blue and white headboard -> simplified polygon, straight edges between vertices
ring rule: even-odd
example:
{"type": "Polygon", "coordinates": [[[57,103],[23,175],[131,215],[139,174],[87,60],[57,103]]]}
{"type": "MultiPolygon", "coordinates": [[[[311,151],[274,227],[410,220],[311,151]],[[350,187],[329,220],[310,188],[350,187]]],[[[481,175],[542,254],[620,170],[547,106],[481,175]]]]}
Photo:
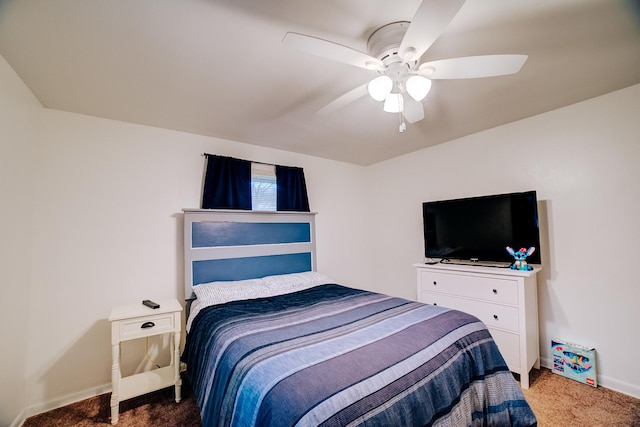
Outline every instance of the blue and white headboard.
{"type": "Polygon", "coordinates": [[[315,213],[299,212],[276,212],[198,209],[183,209],[184,215],[185,299],[194,298],[193,286],[214,281],[229,281],[250,279],[279,274],[296,273],[316,270],[315,231],[315,213]]]}

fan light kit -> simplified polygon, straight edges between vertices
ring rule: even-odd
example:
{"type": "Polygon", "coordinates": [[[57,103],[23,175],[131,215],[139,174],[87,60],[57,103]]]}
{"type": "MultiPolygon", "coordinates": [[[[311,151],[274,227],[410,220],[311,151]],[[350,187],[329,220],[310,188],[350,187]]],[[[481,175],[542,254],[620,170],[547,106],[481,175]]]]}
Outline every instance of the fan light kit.
{"type": "Polygon", "coordinates": [[[339,44],[307,35],[289,32],[283,39],[284,44],[321,57],[376,72],[378,76],[339,97],[320,110],[317,114],[329,114],[369,94],[374,101],[384,102],[383,111],[401,115],[399,131],[403,133],[406,129],[405,118],[410,124],[424,119],[424,108],[422,102],[428,94],[432,85],[432,80],[445,79],[462,79],[498,76],[518,73],[527,59],[527,55],[489,55],[454,58],[432,61],[419,64],[419,60],[445,29],[464,4],[466,0],[423,0],[411,22],[405,21],[391,23],[377,29],[370,37],[367,43],[367,54],[339,44]]]}
{"type": "Polygon", "coordinates": [[[419,102],[423,100],[429,92],[431,88],[432,84],[431,80],[425,77],[418,75],[413,75],[407,79],[405,86],[407,93],[415,100],[419,102]]]}
{"type": "Polygon", "coordinates": [[[368,92],[373,99],[377,101],[384,101],[388,94],[390,94],[393,87],[393,81],[387,75],[382,75],[370,81],[367,86],[368,92]]]}

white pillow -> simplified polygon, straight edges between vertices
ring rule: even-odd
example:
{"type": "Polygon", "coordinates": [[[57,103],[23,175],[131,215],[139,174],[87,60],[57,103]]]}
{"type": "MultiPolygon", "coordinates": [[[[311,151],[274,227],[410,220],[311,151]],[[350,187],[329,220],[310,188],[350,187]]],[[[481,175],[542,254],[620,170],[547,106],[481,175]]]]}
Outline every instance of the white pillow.
{"type": "Polygon", "coordinates": [[[316,272],[305,272],[270,276],[262,278],[233,281],[211,282],[193,286],[193,290],[197,297],[190,307],[190,313],[187,322],[187,331],[190,330],[191,323],[200,310],[208,306],[222,304],[233,301],[262,298],[290,293],[320,285],[334,282],[326,276],[316,272]]]}
{"type": "Polygon", "coordinates": [[[213,282],[197,285],[193,287],[194,292],[199,300],[199,304],[204,307],[212,305],[222,304],[233,301],[240,300],[260,298],[269,296],[269,289],[262,279],[249,279],[248,280],[221,282],[213,282]]]}
{"type": "Polygon", "coordinates": [[[269,288],[272,293],[271,295],[278,295],[297,291],[328,283],[335,283],[326,276],[317,272],[309,271],[309,272],[285,274],[281,275],[267,276],[263,278],[265,285],[269,288]]]}
{"type": "Polygon", "coordinates": [[[198,299],[194,299],[189,307],[189,316],[186,323],[186,328],[187,332],[190,332],[191,325],[193,321],[202,308],[203,308],[198,299]]]}

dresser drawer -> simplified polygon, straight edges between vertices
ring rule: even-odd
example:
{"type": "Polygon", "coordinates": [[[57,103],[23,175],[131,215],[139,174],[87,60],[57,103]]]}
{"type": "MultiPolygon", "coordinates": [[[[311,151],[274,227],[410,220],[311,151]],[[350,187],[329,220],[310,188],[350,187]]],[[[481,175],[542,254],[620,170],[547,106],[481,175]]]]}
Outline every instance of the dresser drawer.
{"type": "Polygon", "coordinates": [[[121,341],[166,333],[174,332],[175,328],[174,317],[173,313],[167,313],[165,314],[153,315],[122,320],[119,321],[119,333],[121,341]]]}
{"type": "Polygon", "coordinates": [[[420,272],[420,279],[422,291],[436,292],[450,295],[476,299],[503,304],[518,305],[518,290],[517,281],[509,279],[486,277],[470,276],[462,274],[454,274],[426,271],[420,272]]]}
{"type": "Polygon", "coordinates": [[[521,366],[519,335],[494,329],[490,329],[490,332],[508,366],[512,370],[518,370],[521,366]]]}
{"type": "Polygon", "coordinates": [[[476,316],[490,328],[498,328],[514,332],[519,332],[519,325],[518,308],[514,307],[483,302],[441,294],[429,292],[422,292],[421,301],[429,304],[433,304],[462,311],[476,316]]]}

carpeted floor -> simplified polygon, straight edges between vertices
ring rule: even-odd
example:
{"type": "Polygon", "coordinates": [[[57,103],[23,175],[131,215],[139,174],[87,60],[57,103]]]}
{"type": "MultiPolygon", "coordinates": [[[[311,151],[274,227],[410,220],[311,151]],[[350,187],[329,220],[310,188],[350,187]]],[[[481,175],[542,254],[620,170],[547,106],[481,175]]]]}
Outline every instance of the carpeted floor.
{"type": "MultiPolygon", "coordinates": [[[[596,389],[552,373],[547,368],[532,372],[530,389],[522,391],[537,416],[539,426],[581,427],[588,426],[640,426],[640,400],[600,387],[596,389]]],[[[174,400],[172,388],[125,401],[120,403],[120,418],[117,425],[121,427],[145,426],[180,427],[202,426],[196,401],[187,381],[183,381],[183,400],[177,405],[174,400]]],[[[101,426],[110,424],[109,393],[28,418],[22,426],[27,427],[78,427],[101,426]]]]}
{"type": "MultiPolygon", "coordinates": [[[[157,427],[198,427],[202,425],[196,400],[188,381],[183,375],[182,398],[180,403],[175,402],[174,390],[172,387],[120,402],[119,420],[116,426],[123,427],[157,427]]],[[[110,425],[110,393],[108,393],[28,418],[22,427],[79,427],[102,426],[110,425]]]]}
{"type": "Polygon", "coordinates": [[[602,387],[594,388],[553,373],[548,369],[535,370],[531,372],[530,389],[522,391],[526,399],[534,411],[538,420],[538,425],[542,427],[550,426],[573,427],[597,426],[618,427],[640,426],[640,400],[602,387]]]}

